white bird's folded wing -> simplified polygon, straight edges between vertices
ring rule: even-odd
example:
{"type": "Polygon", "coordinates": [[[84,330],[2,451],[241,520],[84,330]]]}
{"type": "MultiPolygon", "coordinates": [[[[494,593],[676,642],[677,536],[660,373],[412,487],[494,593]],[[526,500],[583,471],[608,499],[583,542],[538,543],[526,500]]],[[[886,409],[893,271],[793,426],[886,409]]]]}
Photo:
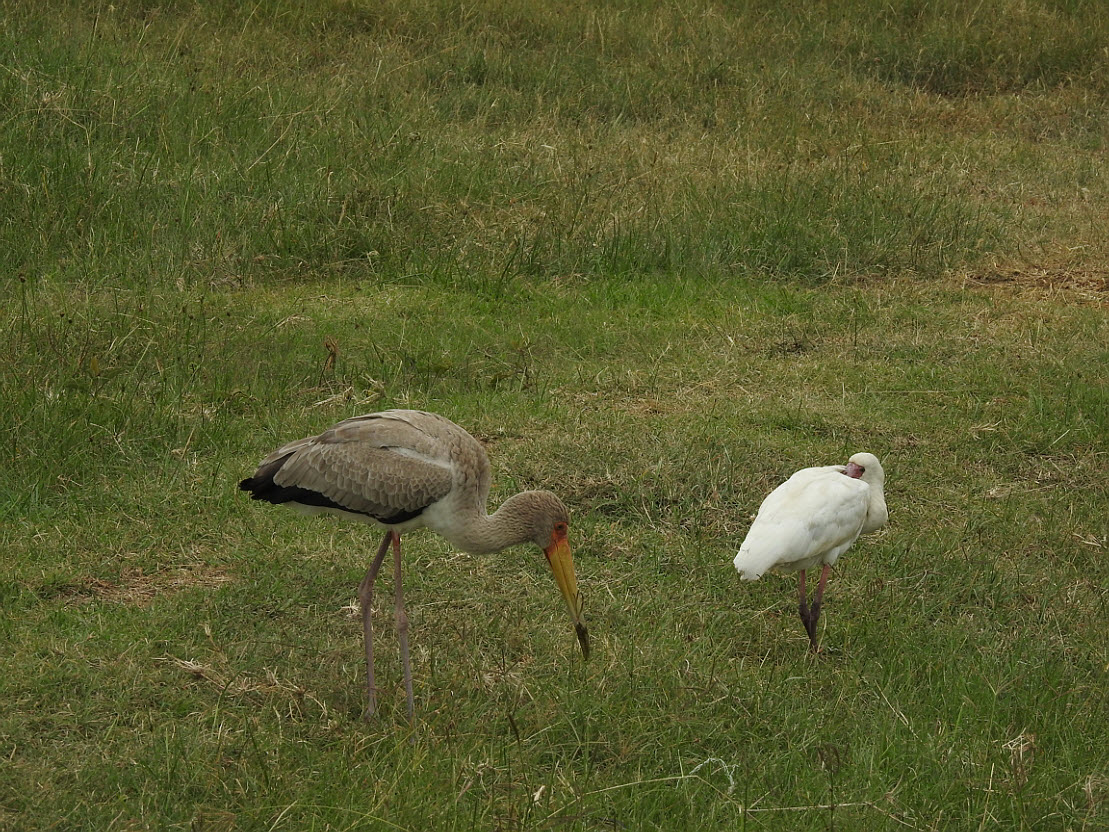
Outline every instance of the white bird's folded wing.
{"type": "Polygon", "coordinates": [[[867,514],[869,487],[865,482],[843,475],[840,465],[799,470],[765,499],[734,561],[735,567],[744,579],[753,580],[775,567],[790,570],[807,569],[819,562],[833,563],[858,537],[867,514]]]}

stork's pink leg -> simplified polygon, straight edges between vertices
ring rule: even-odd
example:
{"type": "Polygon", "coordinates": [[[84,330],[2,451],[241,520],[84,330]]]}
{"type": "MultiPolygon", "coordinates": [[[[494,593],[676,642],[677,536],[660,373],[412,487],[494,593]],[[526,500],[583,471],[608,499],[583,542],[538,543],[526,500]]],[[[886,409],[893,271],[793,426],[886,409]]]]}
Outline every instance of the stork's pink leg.
{"type": "Polygon", "coordinates": [[[393,532],[387,531],[372,563],[360,585],[358,595],[361,607],[367,667],[367,702],[363,717],[367,720],[373,716],[376,710],[376,691],[374,673],[373,638],[371,613],[372,609],[373,587],[388,548],[393,532]]]}
{"type": "Polygon", "coordinates": [[[408,640],[408,621],[404,606],[402,582],[402,569],[400,543],[400,534],[393,534],[393,546],[395,566],[396,621],[402,659],[408,710],[410,724],[414,723],[414,699],[408,640]]]}

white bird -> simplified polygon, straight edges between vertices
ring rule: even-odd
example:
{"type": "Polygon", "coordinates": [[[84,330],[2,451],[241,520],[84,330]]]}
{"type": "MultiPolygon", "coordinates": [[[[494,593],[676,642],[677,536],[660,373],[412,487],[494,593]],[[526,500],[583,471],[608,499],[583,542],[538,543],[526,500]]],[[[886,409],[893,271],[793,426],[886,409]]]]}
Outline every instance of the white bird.
{"type": "Polygon", "coordinates": [[[844,465],[805,468],[795,473],[765,499],[733,562],[743,580],[756,580],[767,570],[799,571],[800,616],[809,636],[811,649],[817,651],[816,626],[829,570],[860,535],[882,528],[889,521],[884,495],[884,471],[877,457],[869,453],[857,453],[844,465]],[[819,564],[824,564],[811,608],[807,600],[805,572],[819,564]]]}
{"type": "Polygon", "coordinates": [[[401,578],[401,533],[421,527],[432,529],[463,551],[474,554],[493,553],[517,544],[533,543],[544,551],[567,606],[584,656],[589,657],[589,641],[568,538],[569,512],[558,497],[547,491],[525,491],[507,499],[492,516],[485,512],[491,481],[490,465],[483,446],[465,430],[442,416],[421,411],[391,410],[347,419],[321,434],[286,444],[262,460],[253,476],[238,483],[253,499],[286,505],[303,514],[332,514],[385,528],[385,536],[359,588],[367,667],[367,719],[376,711],[371,610],[374,583],[391,541],[394,555],[397,630],[402,655],[409,719],[414,719],[413,691],[401,578]]]}

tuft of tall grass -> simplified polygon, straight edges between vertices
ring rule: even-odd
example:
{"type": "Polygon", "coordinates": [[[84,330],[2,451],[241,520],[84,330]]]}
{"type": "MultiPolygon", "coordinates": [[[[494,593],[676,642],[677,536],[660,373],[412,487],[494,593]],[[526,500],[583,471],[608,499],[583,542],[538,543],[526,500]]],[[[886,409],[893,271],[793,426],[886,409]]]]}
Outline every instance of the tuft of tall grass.
{"type": "Polygon", "coordinates": [[[867,27],[843,27],[838,34],[857,66],[882,79],[941,96],[972,96],[1044,90],[1075,83],[1093,85],[1103,96],[1106,56],[1102,47],[1107,27],[1104,15],[1092,1],[1015,3],[991,0],[973,5],[951,2],[909,2],[896,4],[870,3],[874,23],[867,27]]]}
{"type": "MultiPolygon", "coordinates": [[[[276,6],[254,20],[255,41],[248,43],[232,27],[233,11],[222,7],[176,9],[143,27],[141,13],[128,4],[82,15],[79,10],[47,38],[48,23],[16,15],[8,26],[14,69],[1,82],[20,117],[5,121],[8,223],[5,241],[12,260],[32,277],[44,270],[68,276],[77,263],[103,263],[85,273],[120,273],[128,282],[229,281],[333,271],[364,273],[376,279],[495,280],[496,275],[546,278],[664,271],[768,275],[812,282],[842,275],[911,272],[931,277],[1012,244],[1014,211],[981,201],[963,174],[921,139],[865,115],[888,94],[835,60],[821,65],[799,45],[769,61],[758,34],[773,32],[814,46],[804,39],[834,22],[844,31],[884,32],[788,7],[749,19],[722,16],[709,6],[678,16],[672,9],[607,10],[579,19],[545,10],[479,5],[453,22],[447,41],[431,22],[448,9],[276,6]],[[242,66],[255,66],[257,75],[241,79],[222,70],[233,43],[242,66]],[[196,32],[227,27],[227,40],[204,40],[196,32]],[[38,40],[16,37],[16,25],[43,33],[38,40]],[[297,40],[301,31],[319,39],[310,51],[297,40]],[[144,48],[129,51],[129,39],[141,36],[144,48]]],[[[844,49],[833,26],[821,49],[844,49]]],[[[1083,9],[1059,13],[1078,27],[1083,9]]],[[[918,13],[939,27],[939,12],[918,13]]],[[[973,73],[973,60],[950,60],[973,73]]]]}

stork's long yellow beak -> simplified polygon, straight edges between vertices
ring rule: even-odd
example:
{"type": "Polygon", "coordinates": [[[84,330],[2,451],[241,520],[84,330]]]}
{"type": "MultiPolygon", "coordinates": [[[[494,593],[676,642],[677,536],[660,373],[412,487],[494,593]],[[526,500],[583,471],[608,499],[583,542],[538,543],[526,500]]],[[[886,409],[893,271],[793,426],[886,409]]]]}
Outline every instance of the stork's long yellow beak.
{"type": "Polygon", "coordinates": [[[559,588],[568,608],[584,658],[588,659],[590,652],[589,635],[582,616],[583,608],[583,599],[578,589],[572,554],[565,530],[552,532],[551,543],[544,550],[559,588]]]}

